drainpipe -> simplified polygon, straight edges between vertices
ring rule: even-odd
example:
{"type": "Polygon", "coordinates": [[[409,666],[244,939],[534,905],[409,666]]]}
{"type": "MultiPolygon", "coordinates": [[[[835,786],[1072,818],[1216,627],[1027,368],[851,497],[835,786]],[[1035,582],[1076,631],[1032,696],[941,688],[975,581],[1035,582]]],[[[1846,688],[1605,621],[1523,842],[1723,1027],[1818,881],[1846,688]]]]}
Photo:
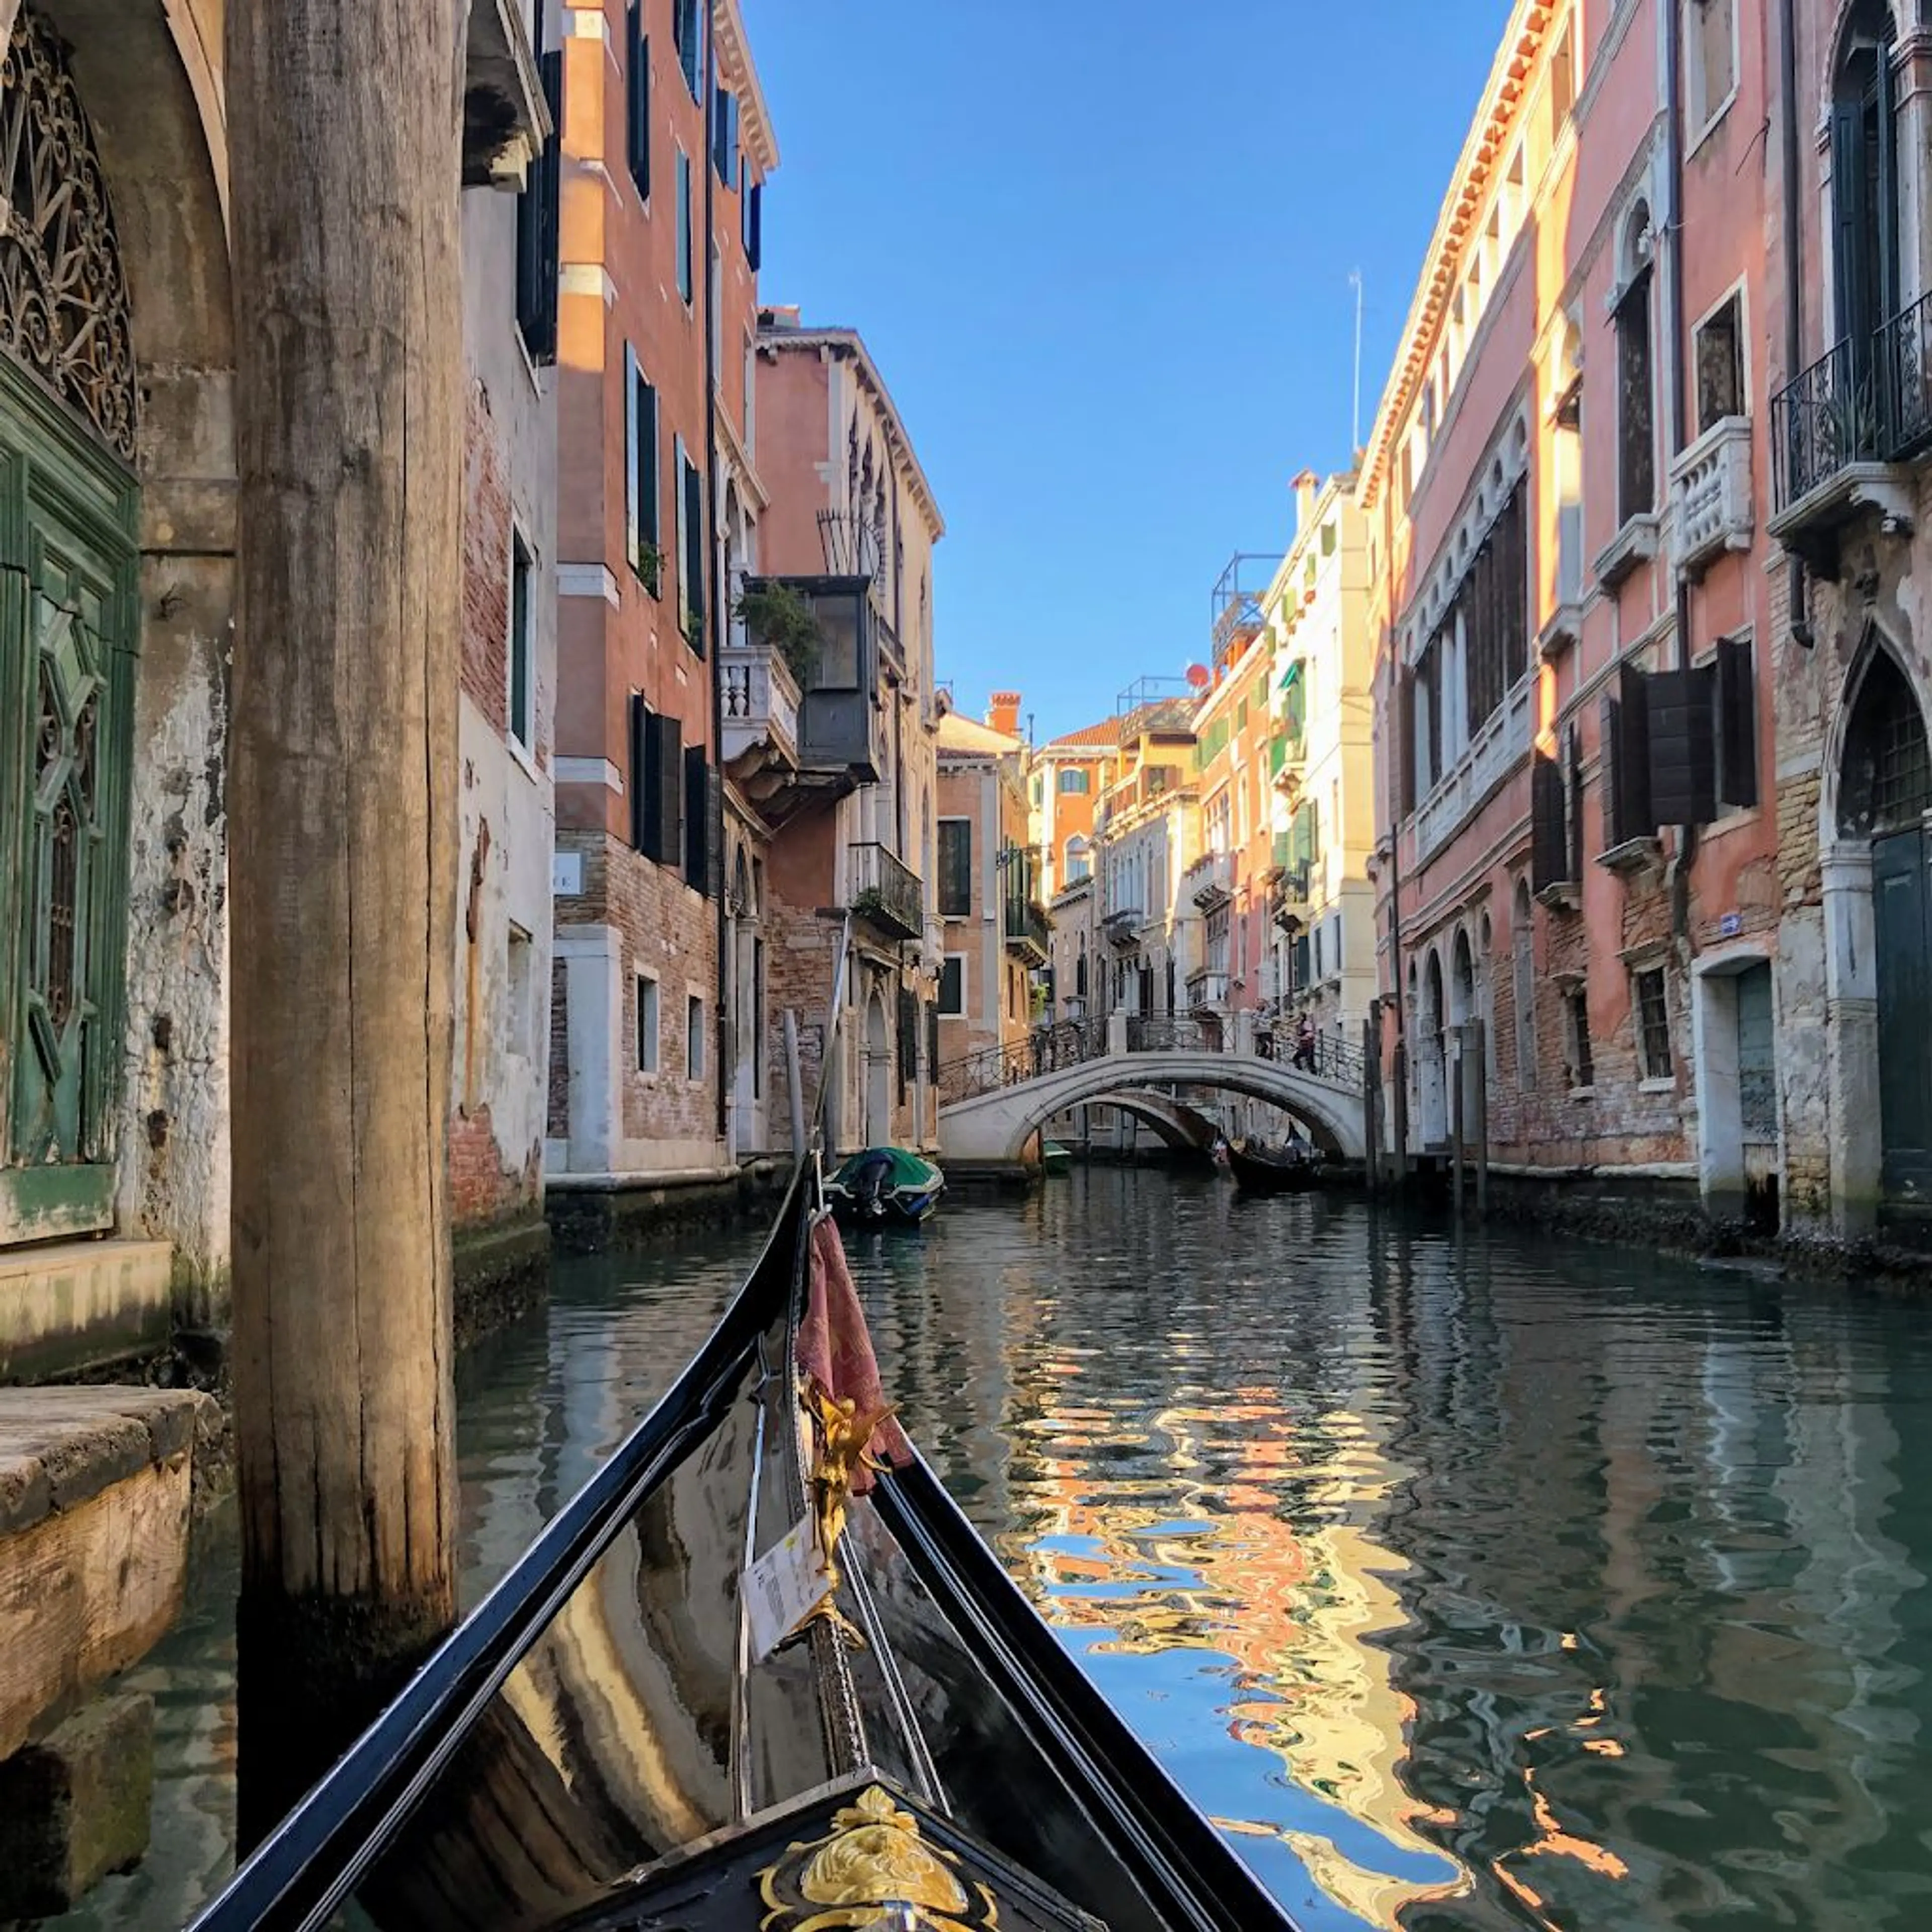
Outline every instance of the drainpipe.
{"type": "MultiPolygon", "coordinates": [[[[1782,211],[1780,224],[1784,255],[1785,376],[1790,382],[1800,373],[1802,352],[1800,289],[1802,276],[1800,144],[1796,97],[1798,72],[1795,0],[1779,0],[1782,211]]],[[[1816,636],[1808,617],[1808,576],[1803,559],[1794,554],[1788,565],[1788,615],[1792,639],[1807,650],[1814,647],[1816,636]]]]}
{"type": "MultiPolygon", "coordinates": [[[[1664,232],[1670,238],[1670,280],[1666,314],[1670,340],[1671,449],[1673,461],[1690,441],[1684,292],[1683,182],[1685,161],[1682,126],[1682,17],[1679,8],[1667,8],[1664,68],[1666,117],[1667,205],[1664,232]]],[[[1696,848],[1697,827],[1688,824],[1676,826],[1676,847],[1667,872],[1671,928],[1681,964],[1688,972],[1689,963],[1689,874],[1696,848]]],[[[1676,666],[1680,672],[1688,670],[1691,660],[1690,588],[1681,560],[1673,556],[1676,666]]],[[[1666,497],[1670,480],[1666,470],[1666,497]]]]}
{"type": "MultiPolygon", "coordinates": [[[[722,786],[722,734],[724,709],[722,651],[728,634],[728,614],[723,609],[729,586],[721,581],[716,470],[717,458],[717,322],[712,305],[722,291],[722,260],[715,279],[711,263],[715,232],[717,50],[712,10],[707,0],[704,9],[706,38],[704,175],[703,316],[706,440],[704,535],[706,550],[707,614],[711,646],[712,757],[722,786]]],[[[719,886],[715,913],[716,952],[714,1062],[716,1072],[716,1126],[719,1139],[728,1142],[730,1127],[729,1096],[733,1070],[728,1065],[730,965],[728,911],[728,872],[722,850],[716,856],[719,886]]],[[[724,838],[722,812],[716,836],[724,838]]]]}

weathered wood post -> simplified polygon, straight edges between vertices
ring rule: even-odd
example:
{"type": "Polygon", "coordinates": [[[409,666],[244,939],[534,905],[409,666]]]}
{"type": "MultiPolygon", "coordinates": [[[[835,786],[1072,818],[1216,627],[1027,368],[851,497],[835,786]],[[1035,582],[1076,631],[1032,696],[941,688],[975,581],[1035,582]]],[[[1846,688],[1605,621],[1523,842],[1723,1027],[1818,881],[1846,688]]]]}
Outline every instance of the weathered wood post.
{"type": "Polygon", "coordinates": [[[420,1661],[454,1617],[451,1270],[447,1172],[454,909],[461,339],[458,134],[464,29],[458,0],[228,0],[224,38],[238,350],[235,405],[239,568],[230,778],[232,1011],[234,1387],[244,1536],[238,1631],[242,1835],[255,1841],[420,1661]]]}
{"type": "Polygon", "coordinates": [[[1366,1182],[1370,1192],[1379,1192],[1382,1179],[1380,1172],[1380,1070],[1378,1049],[1378,1024],[1372,1002],[1370,1017],[1364,1019],[1362,1028],[1364,1144],[1366,1182]]]}
{"type": "Polygon", "coordinates": [[[1490,1150],[1488,1112],[1486,1021],[1480,1018],[1469,1023],[1468,1032],[1473,1042],[1473,1060],[1470,1076],[1472,1097],[1473,1132],[1475,1147],[1475,1204],[1478,1220],[1486,1220],[1489,1200],[1490,1150]]]}
{"type": "Polygon", "coordinates": [[[1466,1080],[1463,1053],[1464,1032],[1460,1024],[1451,1024],[1443,1030],[1450,1065],[1450,1092],[1452,1156],[1453,1212],[1459,1224],[1463,1214],[1466,1168],[1466,1080]]]}

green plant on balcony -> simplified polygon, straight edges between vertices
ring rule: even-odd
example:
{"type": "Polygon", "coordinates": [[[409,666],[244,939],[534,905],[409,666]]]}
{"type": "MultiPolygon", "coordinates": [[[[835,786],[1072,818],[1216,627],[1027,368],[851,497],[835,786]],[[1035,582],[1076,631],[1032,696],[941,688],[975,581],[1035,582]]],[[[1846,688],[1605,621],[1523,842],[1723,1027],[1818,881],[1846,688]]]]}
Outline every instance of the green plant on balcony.
{"type": "Polygon", "coordinates": [[[1870,382],[1868,377],[1848,388],[1834,391],[1820,404],[1820,435],[1824,452],[1834,466],[1841,468],[1869,456],[1877,448],[1880,428],[1878,413],[1870,382]]]}
{"type": "Polygon", "coordinates": [[[824,641],[819,624],[809,601],[790,585],[767,584],[746,589],[740,596],[734,613],[753,638],[778,652],[801,687],[807,684],[817,667],[824,641]]]}
{"type": "Polygon", "coordinates": [[[853,898],[852,910],[857,916],[877,919],[886,915],[887,908],[885,895],[878,886],[868,886],[860,890],[853,898]]]}
{"type": "Polygon", "coordinates": [[[682,634],[688,646],[694,654],[701,657],[705,655],[706,639],[704,612],[694,606],[688,611],[684,621],[682,634]]]}
{"type": "Polygon", "coordinates": [[[635,569],[646,591],[654,598],[660,596],[662,578],[663,553],[657,545],[648,541],[640,539],[635,556],[635,569]]]}

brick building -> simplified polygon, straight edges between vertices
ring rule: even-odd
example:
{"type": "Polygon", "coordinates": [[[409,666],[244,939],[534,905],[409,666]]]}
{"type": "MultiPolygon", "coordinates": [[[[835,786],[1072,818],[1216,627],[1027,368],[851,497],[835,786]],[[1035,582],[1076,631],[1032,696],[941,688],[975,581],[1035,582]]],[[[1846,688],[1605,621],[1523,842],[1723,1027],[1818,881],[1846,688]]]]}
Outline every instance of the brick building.
{"type": "MultiPolygon", "coordinates": [[[[770,496],[728,656],[725,764],[742,812],[763,986],[739,1043],[740,1078],[775,1097],[788,1091],[784,1014],[797,1018],[804,1094],[814,1097],[825,1076],[826,1141],[835,1150],[881,1142],[928,1148],[937,1142],[938,998],[943,942],[934,896],[937,700],[933,674],[932,554],[944,526],[904,425],[863,342],[854,330],[803,327],[795,308],[765,310],[757,334],[754,398],[759,469],[770,496]],[[855,943],[844,1010],[828,1056],[826,1018],[840,937],[849,915],[855,943]]],[[[771,1151],[791,1148],[790,1108],[772,1103],[762,1124],[771,1151]]]]}
{"type": "Polygon", "coordinates": [[[1684,8],[1642,0],[1610,12],[1528,1],[1516,8],[1447,196],[1361,471],[1378,658],[1378,736],[1386,752],[1378,874],[1381,985],[1407,1072],[1388,1096],[1414,1152],[1443,1148],[1474,1076],[1462,1023],[1484,1021],[1491,1147],[1501,1164],[1675,1189],[1718,1213],[1776,1220],[1780,1189],[1776,1036],[1770,1020],[1780,904],[1769,704],[1774,622],[1763,518],[1768,481],[1764,316],[1766,46],[1728,0],[1684,8]]]}
{"type": "Polygon", "coordinates": [[[566,10],[562,46],[559,546],[555,1006],[550,1033],[550,1167],[561,1184],[722,1180],[734,1173],[729,1014],[735,996],[724,788],[717,752],[732,580],[757,548],[760,510],[752,359],[763,188],[777,152],[735,0],[608,0],[566,10]]]}

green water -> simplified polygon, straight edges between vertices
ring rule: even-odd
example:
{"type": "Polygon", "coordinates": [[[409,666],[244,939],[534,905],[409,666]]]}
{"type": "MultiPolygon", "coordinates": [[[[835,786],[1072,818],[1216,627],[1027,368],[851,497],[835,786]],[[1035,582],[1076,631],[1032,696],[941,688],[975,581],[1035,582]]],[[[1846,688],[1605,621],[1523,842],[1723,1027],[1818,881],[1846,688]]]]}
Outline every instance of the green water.
{"type": "MultiPolygon", "coordinates": [[[[925,1444],[1049,1622],[1307,1928],[1848,1928],[1932,1924],[1932,1310],[1664,1262],[1648,1254],[1444,1234],[1310,1196],[1244,1204],[1216,1182],[1100,1168],[1052,1181],[1029,1200],[952,1203],[922,1234],[860,1237],[854,1252],[891,1386],[925,1444]]],[[[562,1266],[550,1308],[465,1360],[459,1433],[465,1586],[473,1600],[667,1381],[715,1316],[756,1243],[746,1234],[654,1257],[562,1266]]],[[[209,1526],[184,1622],[134,1676],[159,1701],[160,1770],[151,1857],[64,1925],[178,1925],[227,1869],[232,1807],[233,1532],[225,1516],[209,1526]]]]}

